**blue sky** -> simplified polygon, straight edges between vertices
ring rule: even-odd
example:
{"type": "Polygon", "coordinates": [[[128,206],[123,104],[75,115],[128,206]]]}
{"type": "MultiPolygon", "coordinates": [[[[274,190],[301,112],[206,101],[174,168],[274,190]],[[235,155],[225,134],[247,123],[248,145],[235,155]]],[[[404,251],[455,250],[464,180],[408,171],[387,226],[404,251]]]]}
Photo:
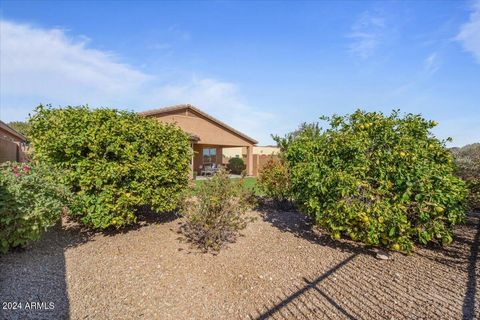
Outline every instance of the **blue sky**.
{"type": "Polygon", "coordinates": [[[357,108],[387,112],[394,109],[421,114],[440,123],[435,132],[440,138],[453,137],[455,146],[480,141],[480,1],[449,1],[369,2],[365,1],[305,2],[222,2],[142,2],[2,1],[0,5],[0,118],[5,121],[24,120],[38,103],[50,103],[55,106],[88,104],[93,107],[111,107],[139,111],[181,103],[191,103],[255,138],[262,144],[272,144],[270,133],[282,135],[295,129],[300,123],[316,121],[320,115],[351,113],[357,108]]]}

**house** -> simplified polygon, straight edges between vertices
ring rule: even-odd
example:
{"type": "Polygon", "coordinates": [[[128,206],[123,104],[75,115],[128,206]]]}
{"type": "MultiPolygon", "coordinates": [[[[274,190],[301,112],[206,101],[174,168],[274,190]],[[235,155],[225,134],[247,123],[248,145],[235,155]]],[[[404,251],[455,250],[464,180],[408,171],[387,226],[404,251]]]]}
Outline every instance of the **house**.
{"type": "Polygon", "coordinates": [[[141,112],[140,114],[144,116],[154,118],[159,121],[167,123],[174,123],[190,135],[191,146],[194,152],[192,158],[192,171],[199,173],[206,164],[213,164],[222,165],[223,148],[241,147],[246,148],[246,170],[248,175],[253,175],[253,148],[257,141],[232,127],[189,104],[184,104],[141,112]]]}
{"type": "Polygon", "coordinates": [[[8,161],[24,161],[25,159],[24,154],[22,148],[26,141],[26,137],[6,124],[0,120],[0,163],[8,161]]]}

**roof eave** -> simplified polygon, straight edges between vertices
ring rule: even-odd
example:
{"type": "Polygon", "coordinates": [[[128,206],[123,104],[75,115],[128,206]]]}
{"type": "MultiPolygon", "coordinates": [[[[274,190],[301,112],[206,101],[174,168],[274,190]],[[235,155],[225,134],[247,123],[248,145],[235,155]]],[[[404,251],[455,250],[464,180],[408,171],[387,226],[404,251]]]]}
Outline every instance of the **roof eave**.
{"type": "Polygon", "coordinates": [[[23,141],[26,141],[27,139],[24,135],[7,125],[6,123],[1,120],[0,121],[0,127],[2,128],[13,135],[17,138],[23,141]]]}

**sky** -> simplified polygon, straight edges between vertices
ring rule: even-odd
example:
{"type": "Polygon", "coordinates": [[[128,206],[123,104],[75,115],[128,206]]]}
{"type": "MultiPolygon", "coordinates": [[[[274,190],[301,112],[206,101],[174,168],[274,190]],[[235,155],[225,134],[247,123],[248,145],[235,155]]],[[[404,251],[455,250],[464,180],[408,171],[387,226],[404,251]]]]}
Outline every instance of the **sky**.
{"type": "Polygon", "coordinates": [[[25,121],[38,104],[51,104],[55,107],[87,104],[92,107],[108,107],[138,111],[185,103],[192,104],[258,140],[260,145],[273,144],[271,134],[283,135],[294,130],[303,122],[316,122],[321,115],[353,113],[357,108],[388,113],[394,109],[423,115],[440,123],[433,131],[440,138],[453,137],[452,146],[459,146],[480,141],[480,0],[472,1],[379,1],[287,1],[277,2],[181,1],[177,2],[143,1],[4,1],[0,2],[0,118],[4,121],[25,121]]]}

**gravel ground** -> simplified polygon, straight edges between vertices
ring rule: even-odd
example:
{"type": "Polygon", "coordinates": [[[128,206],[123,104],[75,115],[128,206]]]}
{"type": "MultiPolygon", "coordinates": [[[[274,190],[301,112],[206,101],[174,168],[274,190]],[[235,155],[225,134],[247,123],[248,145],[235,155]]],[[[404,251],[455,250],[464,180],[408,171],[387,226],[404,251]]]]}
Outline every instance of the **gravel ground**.
{"type": "Polygon", "coordinates": [[[308,221],[301,215],[293,212],[251,212],[259,218],[247,227],[240,238],[217,255],[203,254],[180,241],[178,231],[180,220],[168,219],[157,221],[150,219],[141,226],[117,234],[99,233],[94,234],[80,230],[78,225],[65,222],[48,232],[44,238],[25,250],[13,252],[0,258],[0,302],[23,302],[22,310],[0,310],[0,318],[11,319],[154,319],[394,319],[467,319],[480,318],[480,274],[478,253],[480,240],[479,215],[470,217],[467,224],[458,228],[454,244],[446,249],[432,248],[418,248],[411,257],[396,253],[388,261],[376,260],[373,252],[358,244],[348,241],[335,241],[310,229],[308,221]],[[51,310],[32,310],[31,302],[55,303],[51,310]],[[27,301],[30,309],[25,309],[27,301]]]}

